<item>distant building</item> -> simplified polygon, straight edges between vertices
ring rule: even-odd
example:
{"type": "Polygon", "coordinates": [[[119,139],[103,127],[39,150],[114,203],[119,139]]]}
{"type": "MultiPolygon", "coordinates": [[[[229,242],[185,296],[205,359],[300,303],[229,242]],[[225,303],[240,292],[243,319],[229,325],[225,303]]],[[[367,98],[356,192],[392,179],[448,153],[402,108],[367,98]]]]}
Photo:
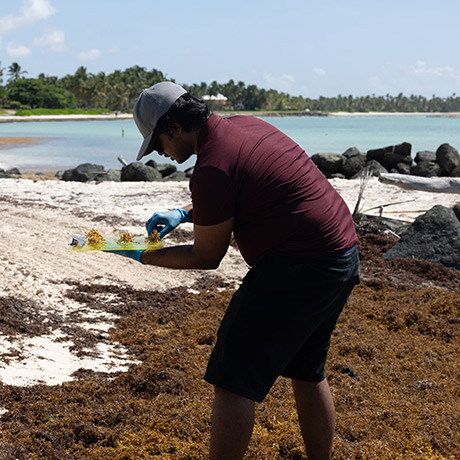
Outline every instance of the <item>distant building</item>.
{"type": "Polygon", "coordinates": [[[228,99],[223,95],[219,93],[220,94],[214,95],[205,95],[201,98],[204,100],[214,109],[224,109],[226,108],[228,99]]]}

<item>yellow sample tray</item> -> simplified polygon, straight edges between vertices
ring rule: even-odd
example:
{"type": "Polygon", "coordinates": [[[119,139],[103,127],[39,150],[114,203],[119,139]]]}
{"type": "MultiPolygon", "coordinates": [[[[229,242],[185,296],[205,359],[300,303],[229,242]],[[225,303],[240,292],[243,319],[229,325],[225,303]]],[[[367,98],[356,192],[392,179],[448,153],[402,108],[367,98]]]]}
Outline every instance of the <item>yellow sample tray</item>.
{"type": "Polygon", "coordinates": [[[122,250],[155,250],[162,249],[163,245],[162,241],[154,243],[144,236],[135,236],[132,242],[127,243],[119,242],[118,243],[119,237],[113,237],[105,238],[104,244],[93,245],[89,245],[86,237],[71,235],[72,241],[67,250],[74,251],[99,251],[122,250]]]}

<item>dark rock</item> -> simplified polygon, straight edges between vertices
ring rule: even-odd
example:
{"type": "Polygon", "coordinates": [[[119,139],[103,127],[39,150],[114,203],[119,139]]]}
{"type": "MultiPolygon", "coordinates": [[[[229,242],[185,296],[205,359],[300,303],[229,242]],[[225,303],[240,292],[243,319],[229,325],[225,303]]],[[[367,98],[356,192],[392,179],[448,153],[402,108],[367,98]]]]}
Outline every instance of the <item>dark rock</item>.
{"type": "Polygon", "coordinates": [[[354,179],[359,178],[359,177],[364,170],[369,171],[371,176],[379,177],[382,173],[388,173],[388,170],[381,165],[380,163],[375,160],[372,160],[366,163],[365,169],[360,172],[351,178],[354,179]]]}
{"type": "Polygon", "coordinates": [[[397,163],[404,163],[409,165],[412,164],[412,156],[406,154],[395,152],[384,152],[381,163],[385,168],[389,169],[393,168],[397,169],[397,163]]]}
{"type": "Polygon", "coordinates": [[[177,171],[173,173],[165,177],[164,176],[164,181],[183,181],[188,180],[187,176],[186,176],[185,172],[181,171],[177,171]]]}
{"type": "Polygon", "coordinates": [[[438,163],[430,161],[420,161],[412,166],[410,170],[411,174],[413,175],[425,177],[435,177],[440,176],[442,172],[442,168],[438,163]]]}
{"type": "Polygon", "coordinates": [[[161,173],[163,178],[169,176],[177,171],[177,167],[175,165],[171,164],[158,164],[157,167],[158,171],[161,173]]]}
{"type": "Polygon", "coordinates": [[[347,158],[351,158],[358,155],[365,155],[360,152],[358,148],[354,147],[352,147],[348,149],[342,154],[347,158]]]}
{"type": "Polygon", "coordinates": [[[18,168],[12,168],[5,171],[5,170],[0,168],[0,179],[7,179],[12,176],[20,176],[21,174],[21,170],[20,172],[18,168]]]}
{"type": "Polygon", "coordinates": [[[460,166],[458,166],[455,168],[450,172],[450,176],[453,177],[460,177],[460,166]]]}
{"type": "Polygon", "coordinates": [[[0,169],[0,178],[8,178],[12,176],[19,175],[21,175],[21,172],[16,168],[12,168],[8,170],[6,170],[0,169]]]}
{"type": "Polygon", "coordinates": [[[120,182],[121,180],[121,171],[119,170],[110,169],[106,172],[104,172],[100,174],[96,177],[96,182],[103,182],[107,181],[120,182]]]}
{"type": "Polygon", "coordinates": [[[460,203],[456,203],[458,204],[454,205],[453,210],[457,218],[460,220],[460,203]]]}
{"type": "Polygon", "coordinates": [[[19,169],[17,168],[12,168],[6,171],[7,175],[11,176],[12,175],[21,175],[21,173],[19,169]]]}
{"type": "Polygon", "coordinates": [[[457,150],[453,147],[446,143],[438,148],[436,152],[436,160],[439,165],[443,168],[443,170],[450,174],[454,169],[460,166],[460,156],[457,150]]]}
{"type": "Polygon", "coordinates": [[[367,161],[375,160],[383,164],[382,161],[385,153],[395,153],[400,154],[403,156],[411,156],[411,147],[412,147],[410,143],[405,142],[400,144],[377,149],[372,149],[367,152],[367,161]]]}
{"type": "Polygon", "coordinates": [[[98,165],[87,163],[78,165],[76,168],[64,171],[62,178],[65,181],[69,181],[86,182],[94,180],[99,174],[103,173],[104,169],[103,165],[98,165]]]}
{"type": "Polygon", "coordinates": [[[64,174],[64,170],[59,170],[55,173],[55,177],[59,179],[62,179],[64,174]]]}
{"type": "Polygon", "coordinates": [[[341,154],[327,153],[315,153],[311,158],[320,170],[324,173],[328,173],[330,174],[340,172],[344,162],[344,158],[341,154]]]}
{"type": "Polygon", "coordinates": [[[460,270],[460,223],[453,210],[443,206],[437,205],[424,214],[418,217],[413,223],[401,236],[400,240],[384,255],[384,259],[391,260],[396,257],[421,259],[435,263],[439,263],[447,267],[460,270]]]}
{"type": "Polygon", "coordinates": [[[158,169],[158,164],[153,160],[151,159],[145,163],[146,165],[151,167],[155,169],[158,169]]]}
{"type": "Polygon", "coordinates": [[[184,171],[186,175],[187,178],[191,178],[193,174],[194,168],[195,167],[191,167],[189,168],[184,171]]]}
{"type": "Polygon", "coordinates": [[[404,174],[409,175],[411,172],[411,164],[401,162],[396,164],[394,169],[400,174],[404,174]]]}
{"type": "Polygon", "coordinates": [[[432,162],[436,162],[436,152],[430,151],[421,151],[416,153],[415,160],[414,158],[415,163],[419,163],[423,161],[432,162]]]}
{"type": "Polygon", "coordinates": [[[366,165],[366,155],[361,153],[348,157],[344,157],[346,158],[342,167],[342,173],[346,178],[350,178],[354,176],[360,172],[366,165]]]}
{"type": "Polygon", "coordinates": [[[133,162],[124,167],[121,173],[121,181],[162,181],[162,176],[160,172],[156,169],[145,164],[141,162],[133,162]]]}

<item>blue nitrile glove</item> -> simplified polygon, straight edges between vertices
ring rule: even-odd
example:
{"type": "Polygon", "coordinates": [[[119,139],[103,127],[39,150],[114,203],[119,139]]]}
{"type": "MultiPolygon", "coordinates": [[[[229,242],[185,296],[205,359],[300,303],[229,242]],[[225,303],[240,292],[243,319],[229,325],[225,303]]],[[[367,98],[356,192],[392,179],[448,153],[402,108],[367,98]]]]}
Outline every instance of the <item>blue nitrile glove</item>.
{"type": "Polygon", "coordinates": [[[190,216],[188,212],[183,209],[178,208],[178,209],[171,211],[162,212],[158,212],[154,213],[150,219],[146,223],[147,234],[150,236],[153,231],[156,230],[159,232],[159,238],[162,238],[171,231],[176,228],[179,224],[183,223],[188,222],[190,216]]]}
{"type": "Polygon", "coordinates": [[[141,263],[141,254],[145,251],[142,249],[138,249],[140,250],[107,250],[103,252],[106,252],[111,253],[123,256],[124,257],[130,258],[137,261],[141,263]]]}

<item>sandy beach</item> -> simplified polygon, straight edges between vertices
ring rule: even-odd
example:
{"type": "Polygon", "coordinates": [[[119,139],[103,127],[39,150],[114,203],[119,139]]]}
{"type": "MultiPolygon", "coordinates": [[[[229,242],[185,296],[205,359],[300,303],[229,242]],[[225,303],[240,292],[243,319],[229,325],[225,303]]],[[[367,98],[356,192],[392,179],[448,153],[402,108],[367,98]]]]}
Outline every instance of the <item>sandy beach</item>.
{"type": "MultiPolygon", "coordinates": [[[[109,114],[93,115],[76,114],[72,115],[45,115],[17,116],[13,114],[0,114],[0,123],[23,122],[58,121],[80,121],[103,120],[129,120],[133,118],[132,114],[128,113],[107,113],[109,114]]],[[[432,117],[460,118],[460,112],[333,112],[324,114],[328,116],[347,117],[358,117],[407,116],[432,117]]],[[[229,116],[241,113],[242,114],[265,117],[270,116],[286,116],[285,112],[236,112],[238,111],[229,112],[215,111],[219,116],[229,116]]],[[[298,112],[292,112],[292,116],[298,116],[303,114],[298,112]]],[[[303,116],[314,116],[308,112],[304,112],[303,116]]]]}
{"type": "MultiPolygon", "coordinates": [[[[71,234],[82,235],[90,228],[95,228],[107,236],[115,236],[126,230],[135,235],[143,235],[145,222],[154,211],[171,209],[189,202],[188,182],[164,183],[81,183],[43,180],[1,179],[0,184],[0,205],[3,218],[0,227],[0,270],[3,287],[2,299],[15,299],[28,305],[32,316],[36,315],[46,322],[52,317],[56,326],[48,328],[46,334],[31,337],[26,334],[4,335],[0,338],[0,378],[4,383],[16,385],[30,385],[36,383],[56,384],[72,379],[71,374],[79,369],[89,368],[106,372],[122,370],[132,362],[124,350],[107,340],[114,318],[101,311],[81,310],[81,305],[70,300],[66,294],[72,289],[72,283],[88,282],[130,287],[143,290],[163,290],[180,286],[189,287],[204,277],[217,276],[227,281],[230,285],[237,285],[248,269],[235,247],[231,247],[218,269],[212,272],[198,271],[177,271],[144,266],[124,258],[99,252],[74,253],[68,250],[71,234]],[[72,353],[72,347],[82,329],[96,333],[99,339],[86,354],[72,353]]],[[[435,205],[440,204],[450,207],[460,201],[460,195],[404,190],[396,186],[383,184],[375,178],[371,178],[365,189],[361,210],[369,214],[378,215],[380,206],[384,205],[383,215],[409,222],[435,205]]],[[[353,212],[359,193],[360,181],[333,179],[332,183],[353,212]]],[[[191,224],[186,224],[165,240],[165,246],[191,240],[191,224]]]]}

